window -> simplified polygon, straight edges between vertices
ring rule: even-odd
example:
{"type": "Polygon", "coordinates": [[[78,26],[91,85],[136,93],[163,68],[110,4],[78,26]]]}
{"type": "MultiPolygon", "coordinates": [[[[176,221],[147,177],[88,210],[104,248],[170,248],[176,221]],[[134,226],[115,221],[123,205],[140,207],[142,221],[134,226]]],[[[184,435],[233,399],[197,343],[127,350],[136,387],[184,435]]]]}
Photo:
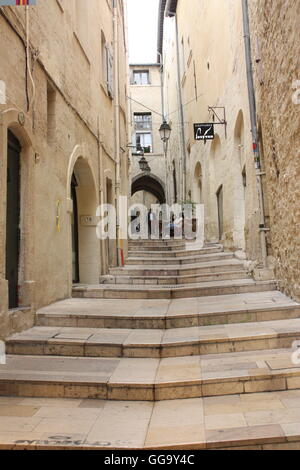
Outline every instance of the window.
{"type": "Polygon", "coordinates": [[[182,76],[184,75],[186,71],[185,54],[185,46],[184,39],[182,36],[181,45],[180,57],[181,67],[181,72],[182,76]]]}
{"type": "Polygon", "coordinates": [[[150,113],[134,113],[134,117],[135,129],[138,130],[151,130],[152,128],[152,114],[150,113]]]}
{"type": "Polygon", "coordinates": [[[113,99],[113,56],[112,49],[106,41],[103,31],[101,33],[101,53],[102,75],[102,81],[109,96],[113,99]]]}
{"type": "Polygon", "coordinates": [[[48,143],[50,143],[54,142],[55,138],[56,128],[56,115],[55,111],[56,105],[56,92],[48,82],[47,87],[47,139],[48,143]]]}
{"type": "Polygon", "coordinates": [[[101,33],[101,56],[102,74],[102,80],[105,85],[107,81],[107,59],[106,40],[103,31],[101,33]]]}
{"type": "Polygon", "coordinates": [[[146,85],[150,84],[150,81],[149,70],[136,70],[134,71],[133,72],[133,85],[146,85]]]}
{"type": "Polygon", "coordinates": [[[152,134],[150,133],[141,133],[137,132],[136,135],[136,146],[137,150],[141,148],[143,149],[145,153],[152,153],[152,134]]]}

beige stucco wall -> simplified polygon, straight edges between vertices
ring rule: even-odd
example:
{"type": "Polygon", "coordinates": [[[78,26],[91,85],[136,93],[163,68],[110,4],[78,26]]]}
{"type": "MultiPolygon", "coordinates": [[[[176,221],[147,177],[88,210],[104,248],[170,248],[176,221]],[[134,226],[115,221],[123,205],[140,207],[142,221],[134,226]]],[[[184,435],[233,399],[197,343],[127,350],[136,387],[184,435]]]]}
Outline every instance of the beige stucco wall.
{"type": "MultiPolygon", "coordinates": [[[[33,315],[36,308],[71,295],[72,280],[71,225],[72,202],[70,198],[70,184],[74,168],[78,180],[79,216],[80,275],[84,282],[98,282],[100,274],[107,273],[108,261],[107,245],[96,239],[95,223],[88,227],[81,223],[81,216],[92,215],[99,202],[106,202],[106,180],[111,179],[113,191],[112,200],[114,204],[116,164],[114,101],[108,95],[101,64],[101,30],[104,34],[107,42],[112,47],[113,39],[113,12],[108,1],[100,0],[47,0],[29,9],[31,65],[35,88],[35,101],[28,113],[27,108],[25,76],[25,7],[1,7],[0,24],[1,45],[0,62],[0,79],[6,83],[7,103],[0,106],[0,182],[0,337],[10,330],[21,329],[33,322],[33,315]],[[12,129],[22,145],[21,164],[21,247],[19,280],[20,288],[20,309],[24,306],[29,309],[13,313],[7,311],[7,283],[5,275],[7,128],[12,129]],[[56,97],[54,138],[47,140],[47,84],[53,88],[56,97]],[[25,117],[25,123],[19,124],[18,117],[21,111],[25,117]],[[59,231],[57,222],[59,216],[59,231]]],[[[118,3],[119,26],[119,68],[121,175],[121,194],[127,195],[128,156],[127,145],[129,139],[127,133],[127,55],[124,32],[123,1],[118,3]]],[[[28,77],[28,96],[32,101],[33,89],[28,77]]],[[[116,264],[116,247],[114,247],[111,263],[116,264]]]]}
{"type": "MultiPolygon", "coordinates": [[[[177,10],[181,70],[179,83],[177,76],[176,35],[175,18],[165,18],[164,51],[165,70],[164,75],[164,86],[166,106],[172,128],[178,132],[172,132],[170,144],[170,161],[175,160],[177,172],[178,193],[181,199],[205,203],[205,222],[206,240],[211,241],[219,239],[217,200],[216,194],[221,185],[223,186],[224,207],[223,211],[224,225],[223,243],[228,249],[245,251],[249,260],[260,260],[260,246],[258,228],[258,200],[252,146],[247,88],[244,46],[241,2],[234,0],[204,0],[200,2],[196,0],[189,0],[188,10],[184,0],[179,0],[177,10]],[[227,124],[227,137],[223,125],[215,125],[216,136],[214,141],[204,143],[195,141],[193,123],[212,122],[213,116],[208,110],[208,106],[215,107],[225,107],[227,124]],[[178,93],[180,87],[182,94],[187,172],[186,179],[186,194],[184,195],[180,186],[182,143],[180,136],[180,118],[178,93]],[[243,172],[246,172],[247,184],[246,190],[243,183],[243,172]],[[184,44],[184,58],[182,52],[182,39],[184,44]],[[201,174],[201,198],[199,179],[201,174]]],[[[217,112],[223,120],[223,110],[218,109],[217,112]]]]}
{"type": "Polygon", "coordinates": [[[255,63],[256,94],[259,118],[263,143],[265,172],[265,188],[269,196],[271,237],[272,246],[276,269],[276,274],[281,289],[296,299],[300,300],[300,193],[300,122],[299,118],[300,108],[300,65],[299,58],[300,38],[299,34],[300,12],[300,4],[298,0],[279,0],[272,2],[264,0],[254,0],[249,2],[251,8],[250,12],[253,52],[253,59],[261,59],[259,63],[255,63]]]}
{"type": "MultiPolygon", "coordinates": [[[[166,167],[164,153],[163,144],[160,138],[159,129],[162,123],[162,106],[161,83],[160,66],[153,64],[146,65],[130,65],[130,73],[132,74],[134,70],[149,70],[150,83],[144,86],[131,84],[130,89],[131,128],[132,140],[133,145],[135,145],[134,113],[143,113],[152,112],[152,138],[153,148],[150,154],[146,153],[145,156],[151,168],[151,175],[160,180],[165,186],[166,180],[166,167]]],[[[134,155],[135,148],[133,149],[132,160],[131,179],[133,180],[142,175],[139,165],[140,156],[134,155]]],[[[136,202],[136,198],[133,200],[136,202]]]]}

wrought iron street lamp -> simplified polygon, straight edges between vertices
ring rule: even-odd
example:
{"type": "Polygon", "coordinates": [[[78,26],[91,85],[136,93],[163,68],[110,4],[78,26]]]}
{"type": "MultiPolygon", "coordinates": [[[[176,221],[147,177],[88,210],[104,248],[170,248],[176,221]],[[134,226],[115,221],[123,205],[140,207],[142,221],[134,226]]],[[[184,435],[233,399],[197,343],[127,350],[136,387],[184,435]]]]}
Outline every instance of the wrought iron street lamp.
{"type": "Polygon", "coordinates": [[[169,202],[169,181],[168,183],[169,178],[168,171],[169,173],[168,154],[168,144],[171,134],[171,128],[170,126],[165,119],[164,119],[162,124],[159,129],[160,137],[164,144],[165,163],[166,179],[166,199],[168,204],[169,202]]]}
{"type": "Polygon", "coordinates": [[[169,124],[168,124],[166,120],[165,119],[160,127],[159,131],[161,140],[166,144],[169,141],[171,133],[171,128],[169,124]]]}
{"type": "Polygon", "coordinates": [[[142,172],[150,173],[151,172],[151,168],[150,168],[148,163],[144,156],[145,155],[143,155],[139,162],[139,165],[142,172]]]}

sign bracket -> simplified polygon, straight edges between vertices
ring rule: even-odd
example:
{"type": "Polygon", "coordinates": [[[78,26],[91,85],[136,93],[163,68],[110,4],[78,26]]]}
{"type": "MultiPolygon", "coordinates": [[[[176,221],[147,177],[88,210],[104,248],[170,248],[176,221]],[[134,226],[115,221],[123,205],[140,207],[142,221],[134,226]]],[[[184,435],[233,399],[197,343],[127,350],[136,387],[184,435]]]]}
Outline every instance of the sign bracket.
{"type": "Polygon", "coordinates": [[[225,107],[209,106],[208,109],[209,112],[213,114],[213,118],[215,126],[216,125],[224,125],[225,127],[225,137],[227,140],[227,128],[226,111],[225,107]],[[219,115],[219,110],[222,110],[223,112],[223,116],[222,119],[219,115]],[[215,122],[215,118],[217,118],[218,122],[215,122]]]}

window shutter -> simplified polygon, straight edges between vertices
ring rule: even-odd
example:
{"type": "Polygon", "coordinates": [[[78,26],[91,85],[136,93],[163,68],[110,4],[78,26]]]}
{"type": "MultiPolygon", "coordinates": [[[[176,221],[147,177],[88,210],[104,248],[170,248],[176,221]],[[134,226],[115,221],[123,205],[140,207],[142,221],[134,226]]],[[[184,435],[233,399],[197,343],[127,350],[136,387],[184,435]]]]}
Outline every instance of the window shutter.
{"type": "Polygon", "coordinates": [[[114,79],[113,74],[114,72],[113,55],[112,51],[109,45],[107,45],[107,87],[108,93],[111,98],[113,98],[114,92],[114,79]]]}

